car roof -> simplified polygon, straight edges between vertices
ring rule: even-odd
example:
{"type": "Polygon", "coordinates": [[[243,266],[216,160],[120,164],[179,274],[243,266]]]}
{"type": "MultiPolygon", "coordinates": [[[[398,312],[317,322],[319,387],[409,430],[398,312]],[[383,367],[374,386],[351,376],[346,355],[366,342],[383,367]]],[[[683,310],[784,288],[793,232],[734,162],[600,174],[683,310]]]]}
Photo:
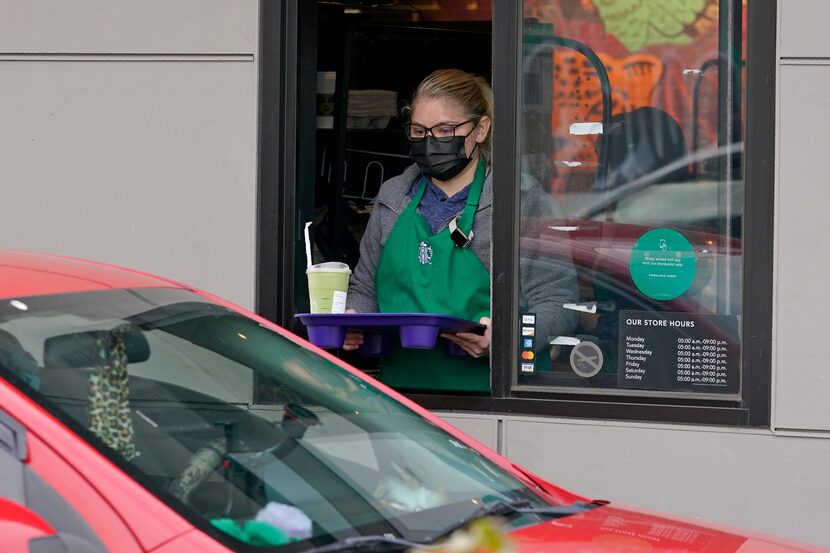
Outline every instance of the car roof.
{"type": "Polygon", "coordinates": [[[181,284],[137,271],[102,263],[51,254],[19,251],[0,250],[0,298],[7,298],[131,288],[164,287],[183,287],[181,284]]]}

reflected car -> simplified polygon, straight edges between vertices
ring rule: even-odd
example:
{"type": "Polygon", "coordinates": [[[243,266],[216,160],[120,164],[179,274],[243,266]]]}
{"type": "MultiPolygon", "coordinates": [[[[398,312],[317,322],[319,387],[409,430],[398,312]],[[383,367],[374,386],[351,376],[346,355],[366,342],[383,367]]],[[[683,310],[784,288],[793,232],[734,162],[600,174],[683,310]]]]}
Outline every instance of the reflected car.
{"type": "MultiPolygon", "coordinates": [[[[726,342],[729,350],[740,351],[739,316],[741,312],[742,252],[741,241],[706,229],[651,225],[567,218],[563,219],[526,219],[521,224],[520,249],[522,256],[532,257],[538,270],[559,274],[568,269],[575,273],[580,301],[564,307],[578,311],[578,324],[568,336],[542,336],[545,344],[561,344],[550,349],[551,363],[547,364],[548,351],[542,350],[534,374],[521,374],[520,379],[523,383],[555,386],[616,388],[621,384],[618,368],[621,314],[648,313],[658,318],[687,315],[697,317],[699,326],[694,333],[726,342]],[[632,275],[631,262],[635,247],[647,233],[660,228],[666,228],[681,233],[691,249],[685,256],[694,258],[694,269],[686,290],[678,296],[665,299],[651,295],[640,287],[632,275]],[[601,371],[589,377],[575,372],[570,361],[571,347],[578,341],[589,341],[600,347],[604,359],[601,371]]],[[[701,386],[691,383],[685,386],[665,381],[658,389],[701,391],[701,386]]],[[[734,393],[737,383],[731,377],[727,390],[734,393]]],[[[727,391],[718,387],[702,391],[721,392],[727,391]]]]}
{"type": "Polygon", "coordinates": [[[480,518],[497,515],[516,551],[618,551],[638,546],[654,551],[828,551],[821,548],[621,506],[569,492],[508,461],[394,391],[267,320],[202,291],[163,278],[98,263],[35,253],[0,252],[0,466],[0,543],[3,551],[137,552],[308,551],[400,551],[429,546],[480,518]]]}
{"type": "Polygon", "coordinates": [[[680,315],[700,315],[698,333],[721,342],[737,357],[740,350],[739,321],[742,305],[742,239],[743,180],[724,181],[717,177],[728,167],[738,167],[743,153],[742,142],[714,148],[695,151],[611,188],[569,193],[551,217],[523,217],[520,232],[520,254],[555,273],[564,272],[563,266],[575,269],[579,290],[579,303],[568,308],[580,310],[578,325],[569,336],[544,336],[546,344],[560,344],[538,355],[534,374],[520,374],[519,379],[525,384],[576,387],[616,388],[622,386],[633,388],[736,393],[738,384],[735,372],[725,386],[708,387],[690,381],[684,384],[662,375],[660,384],[624,380],[620,372],[620,314],[650,313],[659,318],[680,315]],[[632,274],[632,255],[644,253],[646,234],[657,229],[682,237],[685,258],[695,258],[688,288],[675,295],[680,290],[669,287],[663,297],[639,285],[632,274]],[[602,370],[591,376],[577,373],[570,363],[571,346],[578,341],[589,341],[600,347],[603,355],[602,370]]]}
{"type": "Polygon", "coordinates": [[[743,156],[743,142],[736,142],[717,147],[693,151],[680,158],[606,191],[575,194],[569,200],[568,212],[572,218],[635,224],[654,224],[711,230],[725,236],[741,237],[744,184],[742,178],[722,179],[718,176],[729,167],[736,167],[733,174],[740,175],[740,161],[743,156]],[[679,173],[686,174],[685,178],[677,178],[679,173]],[[691,166],[695,170],[686,173],[691,166]]]}

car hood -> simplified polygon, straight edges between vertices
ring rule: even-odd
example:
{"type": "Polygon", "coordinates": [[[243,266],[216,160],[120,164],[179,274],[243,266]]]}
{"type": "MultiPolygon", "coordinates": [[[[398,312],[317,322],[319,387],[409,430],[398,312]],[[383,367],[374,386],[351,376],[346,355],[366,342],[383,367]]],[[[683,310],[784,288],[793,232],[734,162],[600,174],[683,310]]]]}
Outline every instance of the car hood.
{"type": "Polygon", "coordinates": [[[608,505],[580,514],[554,520],[517,530],[510,534],[517,553],[537,553],[554,551],[558,553],[658,553],[662,552],[719,553],[825,552],[830,551],[824,548],[700,522],[608,505]]]}

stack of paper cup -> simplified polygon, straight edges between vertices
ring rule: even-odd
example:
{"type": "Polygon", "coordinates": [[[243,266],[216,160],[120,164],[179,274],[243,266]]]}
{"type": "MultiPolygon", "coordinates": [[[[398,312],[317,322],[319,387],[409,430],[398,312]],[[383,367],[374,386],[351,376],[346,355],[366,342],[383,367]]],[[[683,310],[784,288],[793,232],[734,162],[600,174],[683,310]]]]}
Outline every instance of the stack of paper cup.
{"type": "Polygon", "coordinates": [[[326,262],[309,266],[306,272],[308,281],[310,305],[310,313],[345,313],[345,308],[350,276],[351,272],[348,265],[340,262],[326,262]]]}
{"type": "Polygon", "coordinates": [[[317,128],[324,129],[333,129],[335,104],[334,97],[336,86],[336,72],[328,71],[318,71],[317,76],[317,128]]]}

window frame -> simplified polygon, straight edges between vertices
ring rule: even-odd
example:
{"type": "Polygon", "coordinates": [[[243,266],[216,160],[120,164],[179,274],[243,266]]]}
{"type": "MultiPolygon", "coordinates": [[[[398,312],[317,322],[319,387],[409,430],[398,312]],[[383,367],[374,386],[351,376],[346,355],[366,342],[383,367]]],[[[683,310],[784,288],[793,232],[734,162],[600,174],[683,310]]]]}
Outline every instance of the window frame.
{"type": "MultiPolygon", "coordinates": [[[[515,385],[518,359],[518,266],[513,257],[519,250],[519,163],[521,146],[523,2],[494,2],[493,13],[493,88],[495,97],[494,180],[514,182],[514,187],[494,187],[492,277],[493,346],[491,354],[492,393],[488,396],[428,394],[408,394],[409,398],[429,409],[501,414],[519,414],[596,419],[702,424],[744,427],[768,427],[771,419],[773,279],[773,240],[775,140],[777,7],[775,1],[747,0],[747,58],[744,141],[744,182],[753,184],[743,196],[743,281],[741,389],[739,397],[691,397],[687,394],[624,390],[561,390],[515,385]]],[[[313,64],[305,63],[315,46],[315,12],[300,0],[260,0],[260,77],[257,221],[258,226],[256,300],[257,312],[289,329],[296,328],[293,316],[302,267],[297,247],[298,224],[309,210],[308,188],[295,185],[298,174],[308,175],[307,161],[299,156],[313,126],[313,110],[307,110],[308,87],[313,87],[313,64]]],[[[741,0],[721,0],[740,7],[741,0]]]]}
{"type": "MultiPolygon", "coordinates": [[[[776,6],[773,2],[747,0],[746,79],[746,117],[744,139],[744,182],[753,184],[745,187],[743,211],[742,331],[741,390],[739,396],[714,397],[710,394],[692,398],[689,394],[625,390],[592,390],[578,391],[517,385],[519,284],[518,265],[514,258],[519,249],[519,165],[522,130],[521,86],[523,3],[494,2],[493,25],[493,51],[500,54],[493,59],[493,87],[495,99],[494,181],[513,181],[514,187],[494,187],[492,290],[493,345],[491,355],[492,392],[490,396],[453,396],[433,394],[407,394],[409,398],[430,409],[602,419],[749,427],[767,427],[770,423],[773,285],[773,237],[775,136],[776,6]]],[[[741,0],[721,0],[740,10],[741,0]]]]}

